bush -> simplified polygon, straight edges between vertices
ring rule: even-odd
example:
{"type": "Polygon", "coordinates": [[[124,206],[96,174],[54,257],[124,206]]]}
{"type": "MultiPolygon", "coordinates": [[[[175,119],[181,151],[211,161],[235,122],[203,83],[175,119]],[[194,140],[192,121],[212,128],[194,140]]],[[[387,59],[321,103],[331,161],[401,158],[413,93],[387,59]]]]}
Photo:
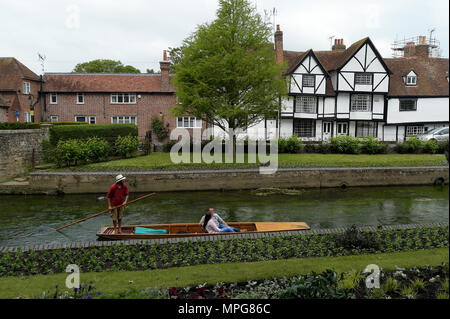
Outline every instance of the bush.
{"type": "Polygon", "coordinates": [[[423,150],[425,153],[434,154],[438,153],[439,149],[439,146],[437,141],[433,140],[429,140],[424,144],[423,149],[423,150]]]}
{"type": "Polygon", "coordinates": [[[96,137],[92,137],[81,143],[84,151],[83,153],[85,161],[98,162],[106,159],[110,152],[110,146],[106,141],[96,137]]]}
{"type": "Polygon", "coordinates": [[[294,135],[286,139],[287,138],[282,138],[278,139],[279,153],[287,153],[294,154],[299,153],[302,151],[303,147],[303,143],[301,139],[294,135]]]}
{"type": "Polygon", "coordinates": [[[307,153],[316,153],[318,152],[318,148],[319,148],[317,144],[316,144],[309,143],[305,144],[304,148],[304,152],[307,153]]]}
{"type": "Polygon", "coordinates": [[[164,124],[164,121],[156,117],[152,119],[151,124],[152,129],[157,137],[159,141],[163,141],[165,139],[169,136],[169,125],[168,123],[166,127],[164,124]]]}
{"type": "Polygon", "coordinates": [[[109,142],[114,143],[119,136],[138,136],[138,129],[136,125],[132,124],[97,124],[95,125],[66,125],[52,126],[50,129],[50,141],[53,145],[57,145],[60,140],[87,139],[91,137],[96,137],[104,139],[109,142]]]}
{"type": "Polygon", "coordinates": [[[374,155],[372,154],[377,154],[386,153],[387,151],[388,145],[382,143],[377,139],[371,136],[367,137],[366,137],[362,140],[361,149],[362,153],[369,154],[374,155]]]}
{"type": "Polygon", "coordinates": [[[334,151],[334,152],[338,153],[349,154],[358,154],[360,151],[360,143],[359,139],[349,136],[337,136],[339,137],[334,137],[330,139],[330,142],[334,151]]]}
{"type": "Polygon", "coordinates": [[[116,154],[121,156],[124,157],[130,157],[134,155],[138,152],[139,142],[138,138],[134,136],[129,135],[124,137],[119,136],[116,140],[115,145],[115,150],[116,154]]]}
{"type": "Polygon", "coordinates": [[[76,165],[81,162],[85,160],[85,151],[83,143],[78,140],[73,139],[71,140],[63,140],[59,141],[54,151],[54,159],[57,165],[61,167],[66,166],[76,165]]]}
{"type": "Polygon", "coordinates": [[[40,128],[40,124],[36,123],[32,123],[14,122],[6,122],[4,123],[0,123],[0,130],[13,130],[32,129],[38,129],[40,128]]]}
{"type": "Polygon", "coordinates": [[[410,154],[411,153],[418,153],[422,150],[424,146],[424,142],[416,137],[412,137],[408,139],[407,139],[406,143],[409,147],[410,154]]]}
{"type": "Polygon", "coordinates": [[[55,149],[48,139],[44,139],[41,143],[42,154],[42,158],[45,163],[53,163],[54,161],[54,149],[55,149]]]}
{"type": "Polygon", "coordinates": [[[449,140],[445,140],[447,141],[439,141],[438,144],[438,153],[443,154],[446,152],[449,152],[449,140]]]}

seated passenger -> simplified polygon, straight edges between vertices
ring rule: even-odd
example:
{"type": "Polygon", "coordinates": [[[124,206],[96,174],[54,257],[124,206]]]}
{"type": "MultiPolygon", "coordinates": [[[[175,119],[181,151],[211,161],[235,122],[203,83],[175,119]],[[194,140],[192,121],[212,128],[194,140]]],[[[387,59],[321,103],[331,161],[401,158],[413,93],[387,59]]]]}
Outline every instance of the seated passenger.
{"type": "Polygon", "coordinates": [[[224,231],[227,232],[240,232],[240,230],[236,228],[231,227],[225,223],[225,222],[218,214],[214,212],[214,208],[209,208],[206,213],[201,219],[199,223],[202,227],[204,226],[205,216],[209,214],[210,215],[212,216],[212,219],[217,227],[221,230],[224,229],[230,230],[230,229],[234,231],[224,231]]]}
{"type": "Polygon", "coordinates": [[[221,228],[218,227],[215,222],[214,219],[213,215],[211,214],[211,210],[208,210],[208,211],[202,220],[203,220],[203,225],[202,225],[205,232],[210,234],[219,233],[229,233],[240,232],[240,230],[235,228],[230,227],[225,225],[221,228]]]}

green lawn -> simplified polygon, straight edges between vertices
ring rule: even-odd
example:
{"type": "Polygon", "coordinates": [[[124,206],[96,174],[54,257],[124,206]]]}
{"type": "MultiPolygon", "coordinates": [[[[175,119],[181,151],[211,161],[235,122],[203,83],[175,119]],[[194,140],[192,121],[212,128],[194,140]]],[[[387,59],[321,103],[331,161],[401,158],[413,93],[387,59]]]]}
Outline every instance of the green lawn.
{"type": "MultiPolygon", "coordinates": [[[[439,166],[446,162],[445,155],[419,154],[393,154],[371,155],[353,155],[331,154],[280,154],[278,159],[280,168],[341,167],[383,167],[406,166],[439,166]]],[[[83,171],[127,171],[160,170],[178,170],[201,169],[251,168],[258,168],[259,164],[248,163],[247,155],[244,163],[238,163],[220,164],[214,163],[208,164],[204,163],[188,163],[174,164],[171,160],[169,153],[153,153],[148,156],[84,165],[70,168],[70,170],[83,171]]]]}
{"type": "MultiPolygon", "coordinates": [[[[220,264],[195,266],[160,270],[128,272],[110,272],[81,274],[81,282],[93,281],[96,290],[106,294],[123,292],[130,288],[143,289],[150,287],[158,287],[158,288],[195,286],[202,283],[214,284],[218,282],[230,283],[286,276],[290,277],[300,274],[307,274],[313,271],[322,272],[328,269],[333,269],[338,272],[363,271],[369,264],[375,264],[386,270],[394,270],[396,266],[408,268],[415,266],[433,265],[437,266],[444,262],[449,262],[449,248],[381,254],[338,257],[307,258],[248,263],[220,264]]],[[[0,299],[17,297],[30,298],[41,295],[43,291],[54,288],[56,284],[64,291],[66,274],[59,274],[55,275],[39,275],[28,277],[12,277],[0,278],[0,299]]]]}

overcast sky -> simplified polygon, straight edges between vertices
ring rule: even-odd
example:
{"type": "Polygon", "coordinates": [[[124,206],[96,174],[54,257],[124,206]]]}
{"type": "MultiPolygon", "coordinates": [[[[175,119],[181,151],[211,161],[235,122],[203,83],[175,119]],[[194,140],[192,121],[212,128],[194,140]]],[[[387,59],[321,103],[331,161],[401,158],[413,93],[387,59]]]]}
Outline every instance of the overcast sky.
{"type": "MultiPolygon", "coordinates": [[[[158,70],[164,48],[179,46],[186,37],[195,30],[197,25],[214,19],[218,4],[218,0],[125,0],[62,0],[56,1],[45,0],[33,1],[0,0],[0,57],[15,57],[37,73],[41,75],[42,69],[37,57],[38,52],[46,56],[45,72],[71,72],[76,64],[100,58],[118,60],[138,68],[143,72],[148,68],[158,70]]],[[[281,25],[284,36],[284,46],[286,50],[302,51],[311,48],[315,50],[330,50],[330,36],[342,38],[347,46],[360,39],[369,36],[384,57],[392,57],[391,43],[396,39],[427,35],[432,28],[436,29],[434,34],[441,43],[442,57],[449,57],[449,0],[367,0],[363,1],[345,0],[337,1],[323,0],[252,0],[260,13],[277,9],[276,23],[281,25]]]]}

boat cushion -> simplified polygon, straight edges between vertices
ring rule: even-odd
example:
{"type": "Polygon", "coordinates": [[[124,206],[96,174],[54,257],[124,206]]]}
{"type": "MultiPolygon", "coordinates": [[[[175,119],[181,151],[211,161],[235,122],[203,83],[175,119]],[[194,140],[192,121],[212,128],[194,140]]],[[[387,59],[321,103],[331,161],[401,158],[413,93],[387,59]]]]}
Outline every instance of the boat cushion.
{"type": "Polygon", "coordinates": [[[136,235],[154,235],[167,234],[167,230],[163,229],[153,229],[140,227],[136,227],[135,234],[136,235]]]}

